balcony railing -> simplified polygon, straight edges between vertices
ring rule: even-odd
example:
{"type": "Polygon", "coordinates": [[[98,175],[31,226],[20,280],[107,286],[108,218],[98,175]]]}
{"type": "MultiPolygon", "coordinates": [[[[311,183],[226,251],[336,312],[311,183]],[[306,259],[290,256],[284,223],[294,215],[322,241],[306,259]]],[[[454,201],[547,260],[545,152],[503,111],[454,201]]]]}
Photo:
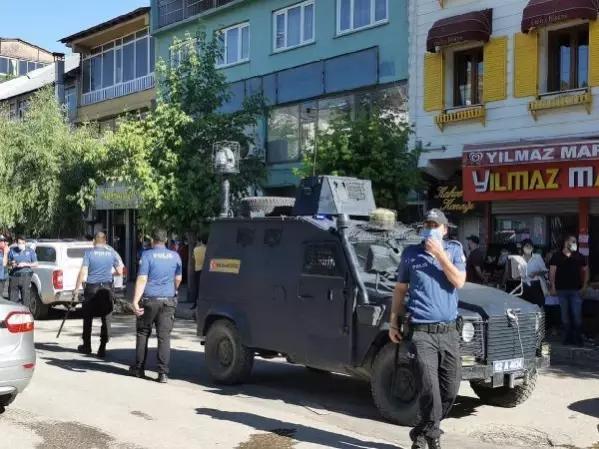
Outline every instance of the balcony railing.
{"type": "Polygon", "coordinates": [[[203,13],[207,11],[221,7],[236,1],[237,0],[158,0],[158,27],[164,27],[171,24],[179,22],[186,19],[203,13]]]}
{"type": "Polygon", "coordinates": [[[150,89],[154,86],[154,73],[149,74],[149,75],[102,89],[83,94],[81,98],[81,106],[85,106],[128,95],[145,90],[150,89]]]}

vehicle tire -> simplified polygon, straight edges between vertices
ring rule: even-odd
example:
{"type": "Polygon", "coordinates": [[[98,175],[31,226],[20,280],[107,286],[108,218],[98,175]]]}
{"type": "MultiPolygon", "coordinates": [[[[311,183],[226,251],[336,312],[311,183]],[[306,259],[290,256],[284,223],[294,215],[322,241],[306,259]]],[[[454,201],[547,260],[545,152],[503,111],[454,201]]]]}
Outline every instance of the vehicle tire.
{"type": "Polygon", "coordinates": [[[227,320],[217,320],[209,329],[206,336],[205,349],[205,356],[207,368],[214,380],[218,383],[229,385],[243,383],[249,375],[253,366],[254,356],[253,351],[243,345],[241,337],[238,330],[234,324],[227,320]]]}
{"type": "Polygon", "coordinates": [[[241,204],[243,213],[247,214],[251,212],[264,212],[265,215],[273,212],[277,208],[292,208],[295,203],[295,198],[283,197],[272,197],[265,196],[261,197],[247,197],[242,199],[241,204]]]}
{"type": "Polygon", "coordinates": [[[0,396],[0,407],[6,407],[10,405],[15,400],[17,395],[15,394],[6,394],[8,395],[4,395],[0,396]]]}
{"type": "Polygon", "coordinates": [[[471,381],[470,384],[474,392],[481,400],[484,404],[505,408],[513,408],[525,402],[531,395],[535,388],[537,380],[537,371],[530,372],[528,378],[524,383],[513,388],[505,387],[493,388],[487,387],[480,383],[471,381]]]}
{"type": "Polygon", "coordinates": [[[374,401],[381,414],[387,420],[401,426],[414,427],[420,420],[419,399],[419,388],[414,370],[404,351],[400,351],[396,376],[395,388],[393,388],[393,375],[396,344],[389,343],[377,353],[373,366],[371,376],[371,390],[374,401]]]}
{"type": "Polygon", "coordinates": [[[25,304],[29,309],[35,320],[43,319],[47,317],[49,312],[50,306],[43,303],[40,295],[36,286],[32,283],[29,299],[29,304],[25,304]]]}

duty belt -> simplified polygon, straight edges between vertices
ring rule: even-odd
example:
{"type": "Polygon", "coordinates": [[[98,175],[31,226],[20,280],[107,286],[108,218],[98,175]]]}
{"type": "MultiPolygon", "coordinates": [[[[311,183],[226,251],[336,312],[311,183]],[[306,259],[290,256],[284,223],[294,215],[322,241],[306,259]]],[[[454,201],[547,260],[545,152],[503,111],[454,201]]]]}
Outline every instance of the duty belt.
{"type": "Polygon", "coordinates": [[[455,320],[451,322],[438,323],[424,324],[419,324],[413,323],[412,327],[414,331],[420,331],[430,333],[447,333],[453,330],[457,329],[455,320]]]}
{"type": "Polygon", "coordinates": [[[154,301],[152,300],[159,301],[165,301],[177,299],[176,298],[175,296],[151,296],[153,297],[148,296],[144,296],[143,298],[142,296],[142,300],[147,301],[154,301]]]}

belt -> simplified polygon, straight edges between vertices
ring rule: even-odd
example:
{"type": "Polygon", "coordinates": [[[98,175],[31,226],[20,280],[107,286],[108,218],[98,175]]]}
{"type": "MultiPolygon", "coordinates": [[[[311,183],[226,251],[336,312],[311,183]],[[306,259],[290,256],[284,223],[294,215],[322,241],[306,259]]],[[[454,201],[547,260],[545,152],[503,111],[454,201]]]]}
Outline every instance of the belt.
{"type": "Polygon", "coordinates": [[[31,276],[33,273],[33,271],[28,271],[30,272],[19,272],[11,273],[10,276],[15,277],[31,276]]]}
{"type": "Polygon", "coordinates": [[[413,323],[412,327],[414,331],[421,331],[429,333],[447,333],[453,330],[457,329],[455,320],[451,322],[438,323],[424,324],[419,324],[413,323]]]}
{"type": "Polygon", "coordinates": [[[154,297],[142,297],[142,300],[147,301],[153,301],[151,300],[160,301],[165,301],[177,299],[176,298],[175,296],[159,296],[161,297],[156,296],[154,297]]]}
{"type": "Polygon", "coordinates": [[[110,283],[106,282],[108,283],[88,283],[87,282],[86,287],[101,287],[99,288],[106,287],[112,287],[114,283],[110,283]]]}

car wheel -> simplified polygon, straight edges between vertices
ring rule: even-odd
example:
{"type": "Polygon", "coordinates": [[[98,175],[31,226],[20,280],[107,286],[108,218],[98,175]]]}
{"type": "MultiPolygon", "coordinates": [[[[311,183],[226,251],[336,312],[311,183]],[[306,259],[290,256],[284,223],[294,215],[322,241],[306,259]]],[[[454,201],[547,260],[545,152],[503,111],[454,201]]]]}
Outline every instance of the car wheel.
{"type": "Polygon", "coordinates": [[[227,320],[217,320],[209,329],[207,333],[205,347],[205,355],[207,367],[212,377],[216,382],[229,385],[241,383],[245,381],[249,375],[253,366],[254,356],[254,352],[243,345],[240,333],[234,324],[227,320]]]}
{"type": "Polygon", "coordinates": [[[34,284],[32,284],[29,299],[29,303],[25,304],[29,309],[35,320],[46,318],[48,314],[50,307],[42,302],[42,300],[37,288],[34,284]]]}
{"type": "Polygon", "coordinates": [[[407,354],[400,352],[394,380],[394,367],[396,344],[389,343],[378,352],[374,362],[371,375],[371,390],[374,401],[382,416],[387,420],[401,426],[414,426],[420,421],[419,400],[420,394],[417,379],[407,354]]]}
{"type": "Polygon", "coordinates": [[[15,394],[7,394],[9,395],[4,395],[0,396],[0,407],[6,407],[10,405],[16,398],[17,395],[15,394]]]}
{"type": "Polygon", "coordinates": [[[474,392],[481,400],[484,404],[505,408],[513,408],[525,402],[531,395],[535,388],[537,380],[537,372],[534,371],[529,373],[523,384],[510,388],[505,386],[497,388],[488,387],[478,382],[471,381],[470,384],[474,392]]]}

